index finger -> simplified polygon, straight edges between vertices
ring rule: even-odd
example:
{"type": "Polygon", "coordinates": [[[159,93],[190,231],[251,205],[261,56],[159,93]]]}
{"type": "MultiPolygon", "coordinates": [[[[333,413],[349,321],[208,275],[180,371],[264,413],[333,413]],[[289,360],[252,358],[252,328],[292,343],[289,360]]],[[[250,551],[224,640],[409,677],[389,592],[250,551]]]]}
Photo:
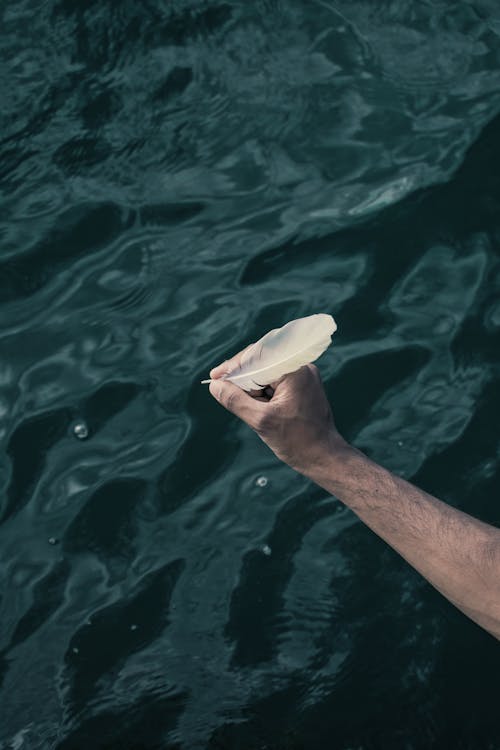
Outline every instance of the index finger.
{"type": "Polygon", "coordinates": [[[211,379],[218,379],[227,374],[240,365],[243,354],[254,344],[250,344],[242,350],[237,354],[212,369],[209,374],[211,379]]]}

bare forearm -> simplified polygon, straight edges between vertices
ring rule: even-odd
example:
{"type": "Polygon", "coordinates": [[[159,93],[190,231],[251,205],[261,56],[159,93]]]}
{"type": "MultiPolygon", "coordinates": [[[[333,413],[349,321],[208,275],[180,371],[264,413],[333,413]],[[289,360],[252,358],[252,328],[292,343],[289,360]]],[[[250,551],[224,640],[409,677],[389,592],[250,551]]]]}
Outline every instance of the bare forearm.
{"type": "Polygon", "coordinates": [[[340,450],[332,451],[326,460],[306,473],[309,477],[347,505],[378,535],[394,548],[436,588],[473,620],[500,639],[500,531],[438,500],[374,463],[356,449],[346,446],[340,450]]]}
{"type": "MultiPolygon", "coordinates": [[[[267,403],[265,398],[253,399],[232,383],[213,380],[209,390],[222,404],[249,424],[280,459],[310,478],[346,504],[377,534],[396,550],[436,588],[473,620],[500,639],[500,531],[449,506],[390,473],[347,444],[338,433],[316,367],[307,365],[276,384],[273,395],[267,403]]],[[[224,371],[224,365],[211,371],[211,377],[220,378],[224,371]]],[[[228,363],[239,362],[241,353],[228,363]]]]}

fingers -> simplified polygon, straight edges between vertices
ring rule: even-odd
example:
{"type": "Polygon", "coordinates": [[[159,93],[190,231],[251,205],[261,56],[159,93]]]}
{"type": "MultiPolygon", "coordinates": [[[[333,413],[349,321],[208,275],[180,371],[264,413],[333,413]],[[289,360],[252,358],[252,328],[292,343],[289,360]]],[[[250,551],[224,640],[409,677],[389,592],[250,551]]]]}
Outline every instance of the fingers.
{"type": "Polygon", "coordinates": [[[241,359],[244,354],[253,344],[246,347],[237,354],[215,367],[210,371],[210,378],[215,379],[219,379],[224,375],[231,371],[235,368],[239,366],[241,359]]]}
{"type": "Polygon", "coordinates": [[[258,424],[266,407],[259,399],[252,398],[248,393],[232,383],[228,381],[213,379],[209,386],[210,393],[216,400],[228,410],[240,418],[255,429],[258,424]]]}
{"type": "Polygon", "coordinates": [[[277,381],[271,384],[272,389],[276,392],[280,392],[300,389],[314,383],[321,382],[318,368],[312,364],[307,364],[295,371],[284,376],[277,381]]]}

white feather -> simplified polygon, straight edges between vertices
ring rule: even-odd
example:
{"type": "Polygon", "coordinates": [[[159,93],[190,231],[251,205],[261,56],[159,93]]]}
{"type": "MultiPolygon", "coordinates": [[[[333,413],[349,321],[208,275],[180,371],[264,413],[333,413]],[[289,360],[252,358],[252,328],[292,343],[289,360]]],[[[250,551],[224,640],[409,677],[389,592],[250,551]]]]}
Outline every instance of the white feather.
{"type": "Polygon", "coordinates": [[[317,314],[293,320],[282,327],[271,331],[250,347],[242,357],[240,366],[224,375],[221,379],[231,381],[246,391],[260,389],[321,356],[331,342],[331,338],[337,327],[332,316],[325,314],[317,314]]]}

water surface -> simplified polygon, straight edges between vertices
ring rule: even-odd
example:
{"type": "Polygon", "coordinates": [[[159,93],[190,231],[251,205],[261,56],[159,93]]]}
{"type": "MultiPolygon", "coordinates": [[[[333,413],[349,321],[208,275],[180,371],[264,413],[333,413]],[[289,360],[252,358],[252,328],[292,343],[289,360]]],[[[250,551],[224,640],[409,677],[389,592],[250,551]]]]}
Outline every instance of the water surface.
{"type": "Polygon", "coordinates": [[[198,382],[213,365],[276,325],[317,311],[333,313],[340,328],[320,367],[340,430],[368,455],[457,507],[498,526],[500,467],[500,12],[493,0],[470,2],[208,2],[183,0],[136,3],[13,0],[2,5],[1,57],[0,456],[0,749],[268,750],[500,748],[498,644],[450,605],[338,502],[276,461],[259,439],[216,404],[198,382]]]}

